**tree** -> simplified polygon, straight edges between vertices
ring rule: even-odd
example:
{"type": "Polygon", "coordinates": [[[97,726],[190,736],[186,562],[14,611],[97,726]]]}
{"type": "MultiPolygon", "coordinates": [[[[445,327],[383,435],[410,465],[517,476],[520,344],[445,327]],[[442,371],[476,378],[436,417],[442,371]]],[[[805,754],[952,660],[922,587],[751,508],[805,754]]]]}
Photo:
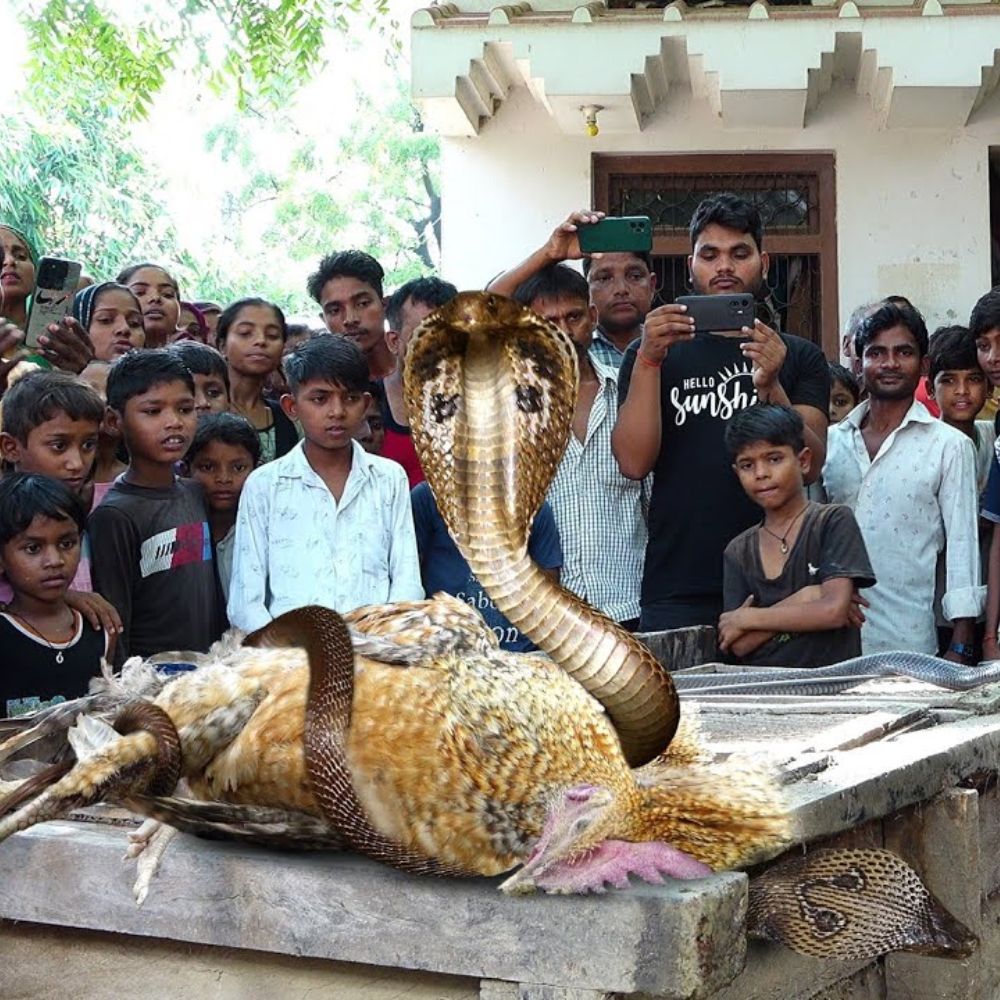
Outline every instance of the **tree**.
{"type": "Polygon", "coordinates": [[[97,0],[12,0],[27,33],[32,57],[32,86],[63,83],[72,98],[74,85],[104,93],[105,103],[128,117],[144,116],[170,71],[193,69],[217,89],[234,86],[240,108],[251,98],[279,107],[297,87],[312,77],[324,63],[325,38],[330,29],[344,33],[357,24],[392,33],[399,25],[389,17],[389,0],[164,0],[115,5],[97,0]]]}

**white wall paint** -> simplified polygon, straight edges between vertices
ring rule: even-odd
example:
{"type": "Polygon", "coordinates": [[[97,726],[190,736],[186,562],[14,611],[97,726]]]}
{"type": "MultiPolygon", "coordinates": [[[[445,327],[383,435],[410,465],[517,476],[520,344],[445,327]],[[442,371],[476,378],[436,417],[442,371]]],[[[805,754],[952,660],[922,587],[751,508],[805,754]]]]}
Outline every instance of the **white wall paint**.
{"type": "Polygon", "coordinates": [[[638,135],[602,135],[591,141],[581,133],[579,138],[557,133],[548,114],[523,87],[517,88],[477,138],[443,138],[443,275],[463,287],[482,287],[485,281],[541,244],[555,225],[571,210],[591,203],[590,157],[593,152],[834,151],[837,157],[837,204],[840,318],[842,325],[855,305],[891,293],[909,295],[926,314],[929,326],[967,320],[973,302],[990,286],[987,147],[1000,141],[995,120],[959,129],[879,130],[868,101],[846,86],[827,95],[805,129],[726,130],[704,103],[677,91],[638,135]]]}

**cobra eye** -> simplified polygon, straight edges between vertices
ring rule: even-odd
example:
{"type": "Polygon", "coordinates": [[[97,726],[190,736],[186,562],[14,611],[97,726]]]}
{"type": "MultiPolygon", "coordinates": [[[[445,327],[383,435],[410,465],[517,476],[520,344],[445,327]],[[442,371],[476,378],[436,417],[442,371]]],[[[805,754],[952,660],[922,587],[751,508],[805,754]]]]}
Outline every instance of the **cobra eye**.
{"type": "Polygon", "coordinates": [[[442,393],[434,393],[432,399],[431,407],[433,416],[436,422],[441,423],[449,419],[454,416],[458,408],[458,395],[446,395],[442,393]]]}
{"type": "Polygon", "coordinates": [[[539,413],[542,407],[542,399],[540,390],[536,386],[528,385],[518,385],[516,391],[516,399],[518,408],[526,413],[539,413]]]}

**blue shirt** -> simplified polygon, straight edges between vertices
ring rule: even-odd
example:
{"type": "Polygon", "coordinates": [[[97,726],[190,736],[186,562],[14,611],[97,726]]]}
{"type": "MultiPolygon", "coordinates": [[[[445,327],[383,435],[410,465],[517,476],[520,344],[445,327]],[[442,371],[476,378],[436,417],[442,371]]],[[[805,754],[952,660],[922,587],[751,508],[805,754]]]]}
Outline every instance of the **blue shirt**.
{"type": "MultiPolygon", "coordinates": [[[[534,644],[500,612],[484,590],[451,538],[428,485],[424,481],[411,490],[411,502],[423,585],[427,597],[441,590],[464,601],[477,610],[496,635],[502,649],[524,652],[534,650],[534,644]]],[[[528,553],[535,563],[545,571],[562,567],[562,552],[553,514],[549,504],[545,501],[536,517],[529,536],[528,553]]]]}

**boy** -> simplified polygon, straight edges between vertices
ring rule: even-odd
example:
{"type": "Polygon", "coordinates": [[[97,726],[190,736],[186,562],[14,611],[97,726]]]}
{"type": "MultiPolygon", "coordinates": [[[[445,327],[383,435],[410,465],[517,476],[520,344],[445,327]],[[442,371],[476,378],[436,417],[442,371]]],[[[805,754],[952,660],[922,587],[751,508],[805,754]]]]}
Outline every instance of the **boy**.
{"type": "Polygon", "coordinates": [[[124,627],[116,650],[118,663],[131,655],[150,656],[167,650],[206,650],[221,634],[222,617],[203,494],[200,485],[175,477],[174,466],[188,451],[196,428],[195,391],[193,376],[172,350],[156,349],[128,353],[111,367],[107,382],[108,422],[121,433],[129,455],[129,465],[91,515],[89,525],[95,586],[118,610],[124,627]]]}
{"type": "Polygon", "coordinates": [[[285,456],[254,471],[246,483],[238,510],[233,569],[228,607],[231,624],[247,631],[258,629],[285,611],[315,603],[343,612],[368,604],[423,598],[406,473],[396,462],[367,454],[354,439],[370,401],[368,363],[360,348],[348,338],[323,336],[309,340],[284,360],[290,393],[280,400],[284,414],[301,423],[304,439],[285,456]]]}
{"type": "Polygon", "coordinates": [[[724,441],[741,485],[752,501],[764,510],[764,522],[743,532],[730,542],[724,552],[724,611],[719,622],[720,647],[741,662],[774,666],[822,666],[860,655],[860,616],[852,608],[857,588],[872,586],[875,581],[861,532],[849,507],[814,504],[806,498],[804,478],[810,462],[801,415],[788,406],[761,404],[740,411],[728,423],[724,441]]]}
{"type": "Polygon", "coordinates": [[[214,413],[200,420],[185,461],[189,476],[201,485],[205,494],[218,574],[224,598],[228,600],[232,567],[236,517],[240,496],[248,476],[260,462],[261,450],[259,437],[251,424],[243,416],[227,413],[214,413]]]}
{"type": "MultiPolygon", "coordinates": [[[[59,480],[81,498],[89,492],[97,453],[99,430],[105,410],[103,401],[93,389],[74,376],[59,371],[33,371],[23,376],[4,395],[0,455],[14,471],[41,474],[59,480]]],[[[114,634],[121,628],[117,612],[101,595],[93,593],[88,542],[85,538],[68,599],[71,605],[83,614],[95,629],[103,628],[114,634]]],[[[11,600],[10,586],[0,578],[0,602],[11,600]]]]}
{"type": "Polygon", "coordinates": [[[992,386],[979,362],[975,341],[968,329],[962,326],[940,327],[931,337],[928,350],[928,373],[925,384],[928,396],[935,401],[940,410],[942,420],[969,438],[975,449],[976,459],[977,493],[984,491],[994,457],[994,433],[992,421],[981,421],[976,419],[992,392],[992,386]]]}
{"type": "Polygon", "coordinates": [[[48,704],[86,694],[89,679],[99,674],[101,658],[109,654],[114,638],[103,630],[84,629],[82,616],[67,604],[66,594],[79,562],[86,511],[81,497],[59,481],[44,475],[15,473],[0,479],[0,566],[11,586],[13,594],[0,615],[0,646],[3,650],[4,669],[0,672],[0,716],[9,717],[35,711],[48,704]]]}
{"type": "Polygon", "coordinates": [[[370,255],[358,250],[350,250],[324,256],[315,272],[308,277],[307,292],[321,306],[321,317],[330,333],[342,335],[356,344],[364,354],[369,368],[369,380],[376,381],[388,376],[395,367],[395,360],[388,347],[385,335],[385,308],[383,294],[384,268],[370,255]]]}
{"type": "Polygon", "coordinates": [[[228,367],[225,360],[219,351],[207,345],[193,341],[181,341],[170,346],[169,350],[182,361],[191,373],[195,386],[195,411],[199,417],[212,413],[227,412],[230,408],[230,385],[228,367]]]}

